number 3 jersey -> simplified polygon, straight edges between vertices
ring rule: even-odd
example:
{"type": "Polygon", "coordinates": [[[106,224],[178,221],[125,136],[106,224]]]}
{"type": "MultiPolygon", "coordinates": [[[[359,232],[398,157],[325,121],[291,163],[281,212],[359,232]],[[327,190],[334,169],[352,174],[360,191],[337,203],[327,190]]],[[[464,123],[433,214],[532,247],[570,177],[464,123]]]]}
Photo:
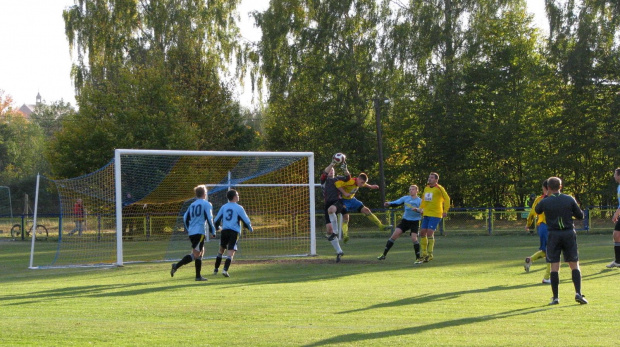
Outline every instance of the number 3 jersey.
{"type": "Polygon", "coordinates": [[[243,207],[235,202],[228,202],[220,208],[215,218],[215,226],[217,227],[221,224],[223,230],[232,230],[238,233],[242,232],[240,223],[244,223],[246,227],[250,232],[253,231],[250,220],[245,211],[243,207]]]}

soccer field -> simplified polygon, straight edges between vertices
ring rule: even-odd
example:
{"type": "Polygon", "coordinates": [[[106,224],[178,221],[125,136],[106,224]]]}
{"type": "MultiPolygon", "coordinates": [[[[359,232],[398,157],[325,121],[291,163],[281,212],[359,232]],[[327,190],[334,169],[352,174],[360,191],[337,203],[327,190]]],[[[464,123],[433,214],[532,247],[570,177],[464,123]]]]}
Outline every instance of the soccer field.
{"type": "Polygon", "coordinates": [[[420,266],[413,266],[414,257],[410,240],[401,236],[384,261],[375,260],[383,249],[387,238],[352,238],[343,248],[346,254],[338,264],[327,240],[317,240],[319,257],[256,261],[236,260],[230,268],[231,277],[212,276],[212,259],[204,261],[203,272],[208,282],[195,282],[193,264],[183,267],[171,278],[169,273],[170,263],[147,263],[107,269],[88,268],[28,270],[30,242],[0,241],[0,298],[3,321],[0,345],[116,345],[282,346],[577,346],[614,346],[618,344],[617,323],[620,319],[620,305],[616,299],[620,281],[620,269],[604,268],[614,255],[611,235],[578,235],[584,292],[590,304],[580,305],[574,301],[574,290],[567,264],[560,269],[560,305],[546,306],[552,296],[550,286],[541,284],[545,263],[535,262],[528,274],[522,268],[523,259],[537,250],[538,238],[531,236],[445,236],[437,238],[434,261],[420,266]]]}

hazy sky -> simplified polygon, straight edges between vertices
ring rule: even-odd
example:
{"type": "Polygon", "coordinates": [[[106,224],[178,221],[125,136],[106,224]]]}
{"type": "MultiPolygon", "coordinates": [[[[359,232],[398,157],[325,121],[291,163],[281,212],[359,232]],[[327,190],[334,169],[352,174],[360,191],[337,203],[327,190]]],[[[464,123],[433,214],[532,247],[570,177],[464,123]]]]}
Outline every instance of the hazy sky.
{"type": "MultiPolygon", "coordinates": [[[[4,96],[11,95],[14,101],[14,105],[17,109],[23,104],[34,104],[38,92],[47,103],[63,100],[75,106],[74,89],[71,81],[70,72],[72,62],[67,41],[64,32],[64,22],[62,18],[62,12],[65,8],[74,4],[74,0],[0,0],[0,33],[2,33],[2,52],[0,56],[0,89],[4,91],[4,96]]],[[[242,34],[246,39],[257,40],[261,37],[257,29],[252,27],[246,13],[255,10],[262,11],[268,7],[268,0],[243,0],[240,9],[242,34]]],[[[527,0],[529,11],[535,14],[535,19],[538,26],[546,26],[544,11],[544,0],[527,0]]],[[[241,102],[246,105],[250,104],[249,87],[246,87],[246,92],[240,95],[241,102]]]]}

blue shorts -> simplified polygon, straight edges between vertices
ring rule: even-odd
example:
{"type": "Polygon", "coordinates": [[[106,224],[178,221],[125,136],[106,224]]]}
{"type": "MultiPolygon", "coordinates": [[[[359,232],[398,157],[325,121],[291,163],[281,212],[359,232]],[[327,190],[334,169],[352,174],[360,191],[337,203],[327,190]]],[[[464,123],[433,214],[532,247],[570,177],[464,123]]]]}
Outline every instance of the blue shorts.
{"type": "Polygon", "coordinates": [[[362,202],[355,198],[351,198],[353,199],[342,199],[342,201],[344,205],[348,211],[356,212],[360,212],[361,210],[364,206],[362,202]]]}
{"type": "Polygon", "coordinates": [[[434,231],[436,230],[438,225],[442,218],[436,217],[430,217],[424,216],[422,220],[421,229],[430,229],[434,231]]]}
{"type": "Polygon", "coordinates": [[[539,236],[540,241],[540,245],[539,250],[545,251],[546,252],[548,236],[548,229],[546,224],[545,223],[541,223],[537,228],[537,232],[539,236]]]}

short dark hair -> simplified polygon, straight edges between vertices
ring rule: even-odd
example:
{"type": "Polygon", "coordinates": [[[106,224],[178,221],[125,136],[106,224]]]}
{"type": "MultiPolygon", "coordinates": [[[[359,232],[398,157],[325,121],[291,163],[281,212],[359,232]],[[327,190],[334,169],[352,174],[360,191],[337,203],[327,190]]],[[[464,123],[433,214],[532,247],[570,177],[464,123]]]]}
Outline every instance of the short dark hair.
{"type": "Polygon", "coordinates": [[[435,172],[432,172],[429,174],[435,176],[436,179],[439,180],[439,174],[435,172]]]}
{"type": "Polygon", "coordinates": [[[197,198],[201,198],[206,194],[207,190],[206,186],[204,185],[199,185],[194,188],[194,191],[197,198]]]}
{"type": "Polygon", "coordinates": [[[542,182],[542,186],[546,189],[548,189],[548,179],[546,179],[542,182]]]}
{"type": "Polygon", "coordinates": [[[237,191],[234,189],[230,189],[226,194],[228,201],[232,201],[235,197],[237,195],[237,191]]]}
{"type": "Polygon", "coordinates": [[[560,178],[556,177],[550,177],[548,180],[548,185],[549,189],[554,191],[559,190],[562,184],[562,182],[560,178]]]}
{"type": "Polygon", "coordinates": [[[615,170],[615,174],[619,176],[620,176],[620,168],[616,168],[615,170]]]}
{"type": "Polygon", "coordinates": [[[362,173],[359,174],[358,178],[362,179],[365,182],[369,181],[368,180],[368,178],[367,174],[366,174],[362,172],[362,173]]]}

